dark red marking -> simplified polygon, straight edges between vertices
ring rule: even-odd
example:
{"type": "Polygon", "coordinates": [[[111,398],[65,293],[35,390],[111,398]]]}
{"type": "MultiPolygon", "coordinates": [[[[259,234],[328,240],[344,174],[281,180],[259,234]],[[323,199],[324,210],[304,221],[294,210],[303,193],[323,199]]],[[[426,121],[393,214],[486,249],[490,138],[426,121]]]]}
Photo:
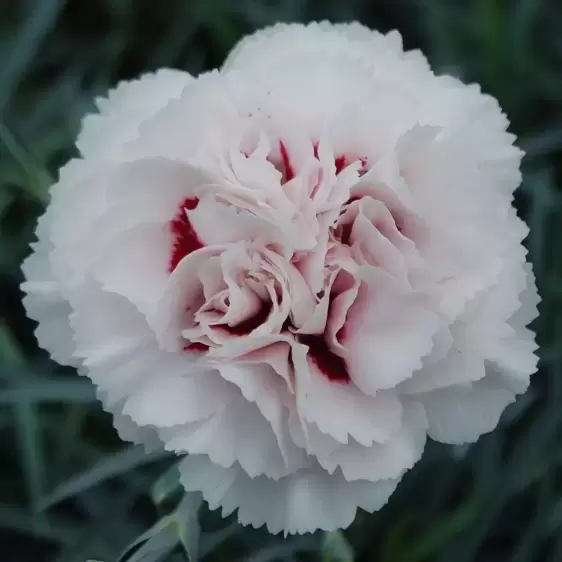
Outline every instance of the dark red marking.
{"type": "Polygon", "coordinates": [[[196,198],[186,198],[179,206],[178,211],[175,216],[170,222],[170,230],[174,238],[169,263],[168,271],[172,273],[182,258],[205,246],[199,238],[187,215],[186,210],[195,210],[200,200],[196,198]]]}
{"type": "Polygon", "coordinates": [[[299,335],[299,341],[309,347],[309,353],[312,359],[321,372],[332,382],[349,383],[350,377],[344,359],[333,353],[328,347],[323,335],[299,335]]]}
{"type": "Polygon", "coordinates": [[[345,245],[349,245],[353,225],[351,222],[346,224],[341,225],[341,227],[340,242],[345,245]]]}
{"type": "Polygon", "coordinates": [[[195,351],[206,352],[209,348],[209,346],[205,344],[198,342],[192,342],[194,343],[186,344],[183,348],[184,351],[195,351]]]}
{"type": "Polygon", "coordinates": [[[318,142],[317,142],[313,144],[314,155],[316,159],[319,159],[318,144],[318,142]]]}
{"type": "Polygon", "coordinates": [[[295,171],[293,167],[286,147],[282,140],[279,144],[283,164],[284,172],[284,178],[285,182],[289,182],[291,180],[295,177],[295,171]]]}
{"type": "Polygon", "coordinates": [[[260,309],[252,316],[233,326],[221,325],[220,328],[233,335],[242,336],[250,333],[261,325],[266,322],[272,310],[273,306],[271,302],[262,302],[260,309]]]}
{"type": "Polygon", "coordinates": [[[346,165],[346,157],[345,155],[341,155],[337,157],[336,157],[334,161],[335,164],[336,174],[337,175],[343,170],[346,165]]]}

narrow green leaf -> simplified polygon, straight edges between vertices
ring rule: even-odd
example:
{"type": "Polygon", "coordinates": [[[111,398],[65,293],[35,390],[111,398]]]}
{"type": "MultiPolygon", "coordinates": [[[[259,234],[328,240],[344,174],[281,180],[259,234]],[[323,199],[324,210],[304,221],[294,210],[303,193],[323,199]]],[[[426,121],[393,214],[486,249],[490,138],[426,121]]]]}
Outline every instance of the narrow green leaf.
{"type": "Polygon", "coordinates": [[[187,493],[184,497],[174,514],[174,518],[176,522],[178,537],[189,562],[194,562],[198,560],[199,554],[199,545],[201,530],[198,519],[199,509],[203,501],[201,493],[187,493]]]}
{"type": "MultiPolygon", "coordinates": [[[[11,367],[21,367],[24,363],[23,356],[7,325],[5,325],[0,319],[0,347],[1,357],[3,358],[3,362],[11,367]]],[[[11,370],[6,372],[12,372],[11,370]]]]}
{"type": "Polygon", "coordinates": [[[107,480],[124,474],[140,466],[166,458],[170,453],[161,450],[147,453],[142,446],[131,446],[122,451],[103,458],[90,469],[57,487],[51,494],[40,502],[40,509],[45,510],[58,503],[93,487],[107,480]]]}
{"type": "Polygon", "coordinates": [[[46,170],[36,162],[24,147],[19,142],[6,125],[0,122],[0,142],[14,160],[22,169],[26,174],[29,181],[21,184],[27,195],[43,203],[48,202],[48,188],[54,182],[46,170]]]}
{"type": "Polygon", "coordinates": [[[419,6],[427,36],[430,52],[432,62],[436,67],[441,69],[450,67],[457,58],[458,41],[454,28],[452,24],[454,20],[451,15],[451,7],[448,3],[437,0],[420,0],[419,6]]]}
{"type": "Polygon", "coordinates": [[[177,535],[174,532],[173,528],[167,526],[158,533],[146,541],[139,549],[134,552],[130,558],[119,559],[119,562],[157,562],[161,560],[171,552],[175,547],[178,541],[177,535]]]}
{"type": "MultiPolygon", "coordinates": [[[[118,558],[116,562],[131,562],[131,556],[135,553],[137,553],[141,546],[149,541],[155,536],[156,536],[168,529],[173,521],[170,516],[166,516],[153,525],[153,526],[139,536],[125,548],[118,558]]],[[[177,543],[177,536],[176,541],[177,543]]]]}
{"type": "Polygon", "coordinates": [[[28,384],[4,390],[0,390],[0,405],[12,405],[24,402],[32,403],[43,402],[93,403],[97,401],[92,384],[85,379],[69,379],[67,380],[53,380],[28,384]]]}
{"type": "Polygon", "coordinates": [[[213,551],[221,544],[236,534],[240,530],[240,526],[236,521],[224,528],[217,531],[204,533],[201,534],[200,543],[200,558],[203,558],[213,551]]]}
{"type": "Polygon", "coordinates": [[[167,500],[181,487],[180,482],[180,475],[177,464],[175,464],[161,475],[151,488],[151,496],[152,500],[156,505],[160,505],[167,500]]]}
{"type": "Polygon", "coordinates": [[[352,562],[354,559],[353,549],[343,534],[337,530],[336,532],[328,532],[324,534],[321,549],[322,562],[352,562]]]}
{"type": "Polygon", "coordinates": [[[50,517],[48,522],[43,518],[39,518],[22,507],[11,505],[0,504],[0,526],[5,530],[11,530],[21,534],[44,540],[54,541],[60,544],[70,544],[75,541],[80,532],[80,525],[77,521],[59,516],[50,517]]]}
{"type": "Polygon", "coordinates": [[[275,542],[259,550],[247,558],[247,562],[271,562],[275,560],[290,559],[294,557],[297,553],[314,552],[318,552],[319,547],[319,543],[316,536],[304,535],[306,536],[298,536],[294,538],[281,540],[275,542]]]}
{"type": "Polygon", "coordinates": [[[510,71],[512,70],[507,33],[509,29],[507,18],[508,11],[501,2],[485,0],[472,0],[474,14],[477,18],[480,43],[482,50],[481,57],[485,64],[488,84],[494,90],[494,94],[502,100],[506,100],[506,90],[511,81],[510,71]]]}
{"type": "Polygon", "coordinates": [[[189,562],[195,562],[198,556],[200,529],[198,521],[198,513],[202,500],[201,494],[195,493],[187,493],[178,506],[171,514],[164,517],[129,545],[119,557],[117,562],[155,562],[168,553],[180,542],[189,562]]]}
{"type": "Polygon", "coordinates": [[[427,559],[436,553],[442,548],[444,544],[469,526],[476,516],[477,517],[480,506],[479,498],[476,497],[473,501],[459,507],[456,511],[449,515],[442,521],[438,521],[432,526],[430,530],[421,537],[418,542],[413,544],[407,551],[406,559],[410,562],[420,562],[427,559]]]}
{"type": "MultiPolygon", "coordinates": [[[[28,498],[31,505],[36,508],[43,493],[44,487],[44,470],[43,445],[41,431],[41,425],[38,419],[38,414],[33,404],[29,400],[23,399],[14,404],[14,414],[16,422],[16,432],[21,461],[28,498]]],[[[25,364],[23,355],[7,326],[0,322],[0,349],[6,363],[10,366],[19,367],[25,364]]]]}
{"type": "Polygon", "coordinates": [[[540,16],[544,14],[544,0],[516,0],[511,19],[511,42],[519,56],[523,55],[530,46],[540,16]]]}
{"type": "Polygon", "coordinates": [[[537,560],[536,556],[540,548],[542,539],[546,535],[546,531],[548,520],[548,509],[551,499],[555,494],[552,470],[541,482],[540,488],[533,516],[526,527],[525,532],[521,534],[518,546],[511,558],[511,562],[526,562],[530,560],[537,560]]]}
{"type": "Polygon", "coordinates": [[[520,144],[522,148],[526,153],[528,159],[548,156],[562,148],[562,123],[556,122],[547,127],[527,137],[523,137],[520,144]]]}
{"type": "Polygon", "coordinates": [[[59,14],[65,4],[65,0],[36,0],[29,16],[13,41],[4,52],[4,56],[0,62],[0,115],[2,115],[9,99],[19,81],[24,76],[29,63],[35,59],[45,37],[56,23],[59,14]]]}
{"type": "Polygon", "coordinates": [[[14,194],[7,189],[2,188],[0,183],[0,221],[2,220],[7,210],[14,200],[14,194]]]}
{"type": "MultiPolygon", "coordinates": [[[[142,494],[143,490],[129,486],[118,493],[102,493],[106,490],[97,493],[88,495],[88,505],[83,501],[77,502],[83,506],[97,504],[97,509],[87,511],[90,516],[89,520],[82,523],[78,539],[71,545],[61,550],[56,558],[51,562],[74,562],[81,561],[94,556],[114,562],[117,554],[123,543],[125,537],[133,537],[139,533],[140,527],[132,520],[132,508],[142,494]]],[[[129,474],[127,479],[132,478],[135,474],[129,474]]]]}

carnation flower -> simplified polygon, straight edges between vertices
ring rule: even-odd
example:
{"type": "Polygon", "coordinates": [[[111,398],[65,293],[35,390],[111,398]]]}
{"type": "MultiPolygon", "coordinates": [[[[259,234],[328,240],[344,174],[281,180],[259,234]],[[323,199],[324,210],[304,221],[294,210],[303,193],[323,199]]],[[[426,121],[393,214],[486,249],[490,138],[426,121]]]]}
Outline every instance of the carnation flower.
{"type": "Polygon", "coordinates": [[[298,533],[347,527],[360,507],[371,512],[383,506],[406,471],[420,459],[427,437],[452,445],[472,442],[495,428],[504,408],[526,389],[537,362],[534,334],[526,326],[535,318],[538,295],[522,242],[528,230],[512,208],[513,193],[520,183],[520,155],[497,100],[449,76],[435,76],[419,51],[405,52],[398,32],[383,35],[359,25],[276,25],[241,40],[220,70],[192,77],[184,71],[162,70],[122,84],[97,102],[99,113],[85,117],[77,145],[81,155],[62,168],[45,214],[40,218],[32,254],[25,262],[24,302],[29,316],[38,321],[37,338],[57,362],[75,366],[93,381],[122,438],[186,455],[179,465],[185,489],[201,491],[211,508],[222,507],[224,516],[237,510],[240,523],[267,527],[272,532],[298,533]]]}

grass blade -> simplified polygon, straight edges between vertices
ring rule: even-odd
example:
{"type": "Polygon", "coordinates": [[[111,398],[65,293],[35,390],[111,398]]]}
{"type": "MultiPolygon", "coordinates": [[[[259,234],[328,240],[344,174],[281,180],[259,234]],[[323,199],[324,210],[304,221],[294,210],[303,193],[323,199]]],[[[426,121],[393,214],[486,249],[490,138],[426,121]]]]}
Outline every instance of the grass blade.
{"type": "Polygon", "coordinates": [[[3,113],[10,97],[18,83],[24,75],[30,63],[35,59],[44,39],[55,24],[60,12],[65,4],[65,0],[36,0],[34,8],[14,41],[6,51],[0,63],[0,117],[3,113]]]}
{"type": "Polygon", "coordinates": [[[22,183],[21,186],[25,190],[27,195],[43,203],[48,202],[48,188],[54,182],[46,170],[34,161],[30,154],[26,150],[18,141],[7,126],[0,122],[0,142],[14,160],[23,170],[29,179],[28,183],[22,183]]]}
{"type": "Polygon", "coordinates": [[[147,453],[142,446],[132,446],[102,459],[90,469],[57,487],[51,494],[40,502],[40,509],[45,510],[58,503],[68,498],[76,495],[103,482],[126,473],[145,464],[162,460],[171,454],[166,451],[158,451],[147,453]]]}
{"type": "MultiPolygon", "coordinates": [[[[28,499],[31,505],[36,508],[44,490],[44,469],[43,446],[40,421],[38,419],[38,413],[33,403],[25,398],[13,403],[16,426],[16,432],[21,462],[28,499]]],[[[7,327],[0,323],[0,348],[7,364],[16,367],[24,365],[23,355],[7,327]]]]}
{"type": "Polygon", "coordinates": [[[92,403],[97,401],[93,386],[86,379],[53,380],[24,385],[4,390],[0,390],[0,406],[5,405],[12,405],[24,402],[28,403],[47,402],[82,403],[92,403]]]}

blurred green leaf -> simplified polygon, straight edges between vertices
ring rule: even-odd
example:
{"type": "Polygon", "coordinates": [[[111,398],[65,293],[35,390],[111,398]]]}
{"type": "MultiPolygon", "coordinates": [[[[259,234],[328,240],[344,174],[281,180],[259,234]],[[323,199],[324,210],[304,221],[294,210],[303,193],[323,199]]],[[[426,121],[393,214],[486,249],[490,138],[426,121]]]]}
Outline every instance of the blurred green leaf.
{"type": "Polygon", "coordinates": [[[477,498],[470,503],[461,506],[452,513],[446,515],[444,519],[439,521],[435,521],[431,528],[418,541],[412,540],[408,542],[414,543],[407,547],[405,551],[405,558],[410,562],[421,562],[428,559],[439,551],[445,543],[453,538],[468,526],[477,517],[480,506],[480,503],[477,498]]]}
{"type": "Polygon", "coordinates": [[[419,4],[422,14],[427,32],[427,37],[429,42],[431,61],[440,69],[444,69],[452,66],[456,57],[457,45],[457,39],[453,25],[454,19],[451,14],[452,8],[451,3],[441,0],[420,0],[419,4]]]}
{"type": "Polygon", "coordinates": [[[553,492],[553,483],[552,474],[550,473],[541,481],[540,490],[536,503],[534,512],[529,520],[527,527],[520,537],[519,543],[512,557],[511,562],[526,562],[535,558],[540,548],[540,542],[543,536],[546,535],[546,525],[548,522],[548,508],[553,492]]]}
{"type": "Polygon", "coordinates": [[[543,130],[538,131],[527,137],[523,137],[520,144],[522,148],[526,153],[528,159],[548,156],[554,152],[562,150],[562,124],[556,123],[550,125],[543,130]]]}
{"type": "Polygon", "coordinates": [[[19,186],[25,189],[27,195],[44,203],[48,202],[48,188],[53,182],[46,170],[40,167],[20,144],[6,125],[0,122],[0,142],[12,157],[21,167],[25,172],[28,178],[28,182],[24,182],[19,186]]]}
{"type": "Polygon", "coordinates": [[[8,208],[14,201],[14,196],[13,192],[7,189],[2,190],[0,185],[0,223],[4,215],[8,208]]]}
{"type": "Polygon", "coordinates": [[[88,380],[75,378],[66,380],[54,380],[42,382],[34,382],[8,389],[0,390],[0,405],[11,405],[25,402],[29,403],[44,402],[89,403],[97,402],[93,385],[88,380]]]}
{"type": "Polygon", "coordinates": [[[158,461],[170,456],[168,452],[160,450],[148,453],[142,446],[131,446],[119,452],[101,459],[97,464],[87,471],[58,486],[52,493],[40,501],[40,509],[44,510],[70,497],[81,493],[107,480],[124,474],[145,464],[158,461]]]}
{"type": "Polygon", "coordinates": [[[176,511],[174,516],[176,524],[179,541],[187,558],[188,562],[196,562],[199,557],[199,546],[201,530],[199,523],[198,516],[199,510],[203,501],[201,493],[186,493],[176,511]]]}
{"type": "Polygon", "coordinates": [[[353,562],[354,558],[353,549],[343,534],[337,530],[336,532],[326,532],[323,538],[321,548],[321,556],[323,562],[353,562]]]}
{"type": "Polygon", "coordinates": [[[47,520],[18,506],[10,505],[0,504],[0,526],[1,528],[39,539],[54,541],[64,544],[69,544],[73,542],[80,532],[80,527],[79,522],[70,518],[57,516],[51,517],[47,520]]]}
{"type": "MultiPolygon", "coordinates": [[[[40,423],[37,412],[33,404],[28,399],[22,399],[14,404],[14,411],[16,422],[16,429],[17,439],[29,503],[36,509],[44,490],[44,469],[45,463],[43,453],[43,443],[40,423]]],[[[6,363],[11,366],[18,367],[26,362],[20,349],[8,328],[0,320],[0,349],[6,363]]]]}
{"type": "Polygon", "coordinates": [[[274,560],[290,559],[300,553],[317,552],[320,548],[320,542],[316,536],[305,535],[292,537],[282,540],[276,540],[271,544],[265,547],[259,549],[254,552],[247,558],[246,562],[270,562],[274,560]]]}
{"type": "Polygon", "coordinates": [[[151,490],[151,496],[152,500],[156,505],[160,505],[170,498],[171,496],[181,488],[180,479],[180,475],[177,464],[175,464],[162,474],[154,484],[151,490]]]}
{"type": "Polygon", "coordinates": [[[200,528],[198,520],[198,512],[202,501],[201,494],[184,494],[184,497],[174,512],[158,521],[154,526],[137,538],[134,542],[130,544],[120,556],[117,562],[156,562],[171,551],[177,544],[181,544],[189,562],[195,562],[198,558],[200,528]]]}
{"type": "Polygon", "coordinates": [[[224,542],[235,535],[240,531],[240,526],[236,521],[224,528],[217,531],[202,533],[200,540],[200,558],[203,558],[212,552],[224,542]]]}
{"type": "Polygon", "coordinates": [[[545,0],[517,0],[514,2],[513,16],[511,22],[511,44],[516,51],[519,57],[524,56],[528,49],[532,46],[531,42],[534,34],[537,30],[537,23],[539,19],[544,13],[545,0]]]}
{"type": "Polygon", "coordinates": [[[130,557],[120,558],[117,562],[157,562],[161,560],[171,552],[176,546],[178,539],[172,526],[166,526],[143,543],[130,557]]]}
{"type": "Polygon", "coordinates": [[[64,5],[65,0],[35,0],[29,16],[12,43],[5,52],[0,64],[0,120],[9,98],[30,64],[37,55],[45,37],[55,24],[59,14],[64,5]]]}
{"type": "Polygon", "coordinates": [[[157,558],[151,559],[146,558],[153,553],[157,556],[168,552],[177,545],[178,538],[171,528],[172,520],[167,517],[160,520],[151,528],[142,534],[126,547],[124,551],[119,557],[117,562],[134,562],[136,554],[136,561],[146,560],[146,562],[150,560],[157,560],[157,558]]]}

